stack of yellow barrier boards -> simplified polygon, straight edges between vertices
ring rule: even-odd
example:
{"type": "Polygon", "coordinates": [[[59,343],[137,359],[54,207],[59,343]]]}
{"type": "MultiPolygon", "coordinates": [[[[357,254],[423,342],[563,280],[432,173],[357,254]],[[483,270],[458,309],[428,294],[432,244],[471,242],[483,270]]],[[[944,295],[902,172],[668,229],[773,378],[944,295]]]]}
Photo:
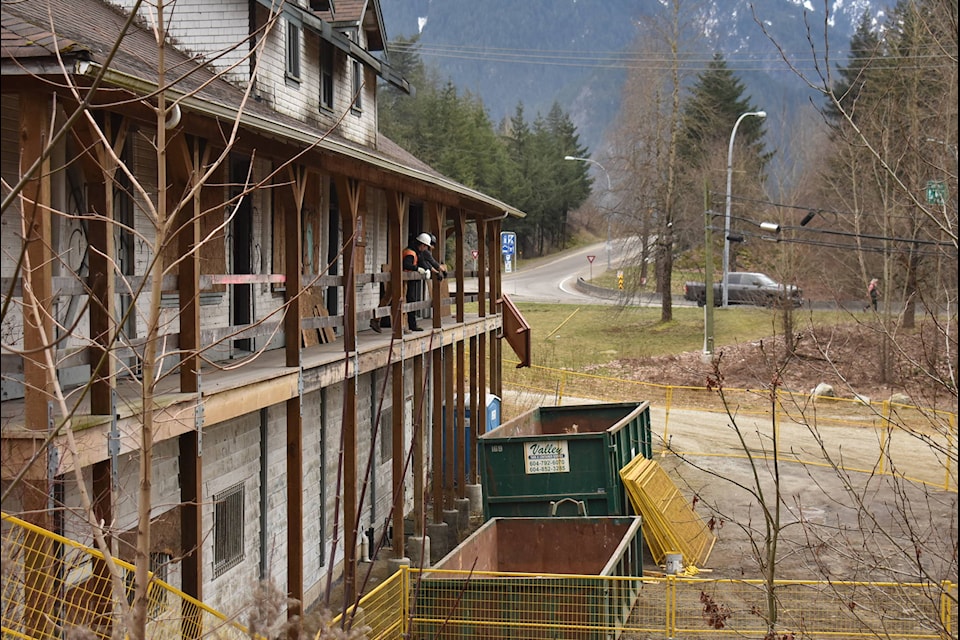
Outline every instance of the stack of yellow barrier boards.
{"type": "Polygon", "coordinates": [[[703,568],[717,539],[700,516],[698,516],[667,474],[656,461],[638,456],[619,471],[634,508],[643,518],[643,535],[655,563],[659,565],[664,564],[666,553],[682,553],[684,566],[703,568]]]}

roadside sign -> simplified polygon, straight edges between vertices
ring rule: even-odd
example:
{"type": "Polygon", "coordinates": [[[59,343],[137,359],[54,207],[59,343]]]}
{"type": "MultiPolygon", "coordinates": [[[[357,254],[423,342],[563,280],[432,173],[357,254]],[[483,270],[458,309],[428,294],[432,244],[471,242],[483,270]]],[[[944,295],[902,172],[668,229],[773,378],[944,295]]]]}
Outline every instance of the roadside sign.
{"type": "Polygon", "coordinates": [[[588,255],[587,258],[588,262],[591,264],[593,263],[596,257],[595,255],[588,255]]]}
{"type": "Polygon", "coordinates": [[[926,200],[928,204],[944,204],[946,200],[946,185],[944,181],[940,180],[932,180],[927,182],[926,187],[926,200]]]}
{"type": "Polygon", "coordinates": [[[513,232],[501,232],[501,240],[502,254],[511,256],[515,254],[516,246],[516,234],[513,232]]]}
{"type": "Polygon", "coordinates": [[[475,261],[478,258],[479,252],[478,250],[472,250],[472,256],[475,261]]]}

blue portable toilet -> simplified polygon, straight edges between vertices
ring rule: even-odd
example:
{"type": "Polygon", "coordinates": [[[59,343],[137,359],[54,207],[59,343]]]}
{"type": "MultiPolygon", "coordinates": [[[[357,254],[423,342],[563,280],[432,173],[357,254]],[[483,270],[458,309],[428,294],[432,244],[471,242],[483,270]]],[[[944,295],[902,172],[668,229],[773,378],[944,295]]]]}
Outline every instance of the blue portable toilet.
{"type": "MultiPolygon", "coordinates": [[[[486,397],[486,425],[486,432],[501,426],[501,400],[498,396],[488,393],[486,397]]],[[[464,435],[466,442],[470,441],[472,425],[471,414],[471,401],[470,394],[466,394],[464,399],[465,407],[465,416],[464,435]]],[[[470,466],[471,461],[476,452],[466,447],[466,457],[463,473],[465,479],[470,466]]],[[[455,428],[454,435],[455,446],[459,446],[458,432],[455,428]]],[[[456,426],[457,415],[454,411],[454,425],[456,426]]],[[[478,438],[485,432],[478,432],[478,438]]],[[[444,460],[447,454],[444,453],[444,460]]],[[[444,412],[444,422],[446,417],[444,412]]],[[[478,476],[480,471],[478,468],[478,476]]]]}

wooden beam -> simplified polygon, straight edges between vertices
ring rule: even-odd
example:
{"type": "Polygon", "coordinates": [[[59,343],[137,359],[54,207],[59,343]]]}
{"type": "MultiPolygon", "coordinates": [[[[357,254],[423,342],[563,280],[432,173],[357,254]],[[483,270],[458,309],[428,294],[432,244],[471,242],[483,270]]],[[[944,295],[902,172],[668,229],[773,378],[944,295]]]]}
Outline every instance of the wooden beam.
{"type": "Polygon", "coordinates": [[[292,367],[300,365],[300,331],[302,288],[301,276],[302,270],[301,221],[304,191],[306,182],[306,170],[301,166],[292,165],[288,167],[293,190],[293,210],[284,212],[285,272],[286,277],[285,298],[287,306],[284,317],[286,365],[292,367]]]}
{"type": "Polygon", "coordinates": [[[485,419],[486,415],[485,404],[481,409],[478,404],[477,363],[477,337],[472,335],[469,339],[469,386],[471,425],[471,430],[469,446],[471,454],[468,472],[468,483],[477,485],[480,481],[478,474],[477,437],[486,432],[485,419]]]}
{"type": "Polygon", "coordinates": [[[391,331],[395,339],[402,338],[404,324],[401,310],[406,297],[406,284],[402,279],[403,274],[402,255],[405,245],[401,230],[403,221],[409,210],[409,200],[404,193],[396,191],[389,191],[387,199],[388,250],[388,263],[390,267],[390,277],[389,288],[391,292],[400,292],[399,295],[391,295],[390,299],[391,307],[391,331]]]}
{"type": "MultiPolygon", "coordinates": [[[[502,397],[502,366],[503,332],[501,327],[500,331],[491,332],[490,345],[490,383],[489,387],[494,394],[502,397]]],[[[490,268],[490,307],[493,315],[502,315],[501,290],[501,270],[498,268],[490,268]]],[[[497,256],[499,266],[500,254],[501,220],[495,220],[490,223],[491,235],[491,244],[497,256]]],[[[495,264],[491,259],[491,267],[495,264]]]]}
{"type": "MultiPolygon", "coordinates": [[[[413,510],[414,535],[420,537],[425,536],[425,477],[426,471],[424,463],[424,396],[423,392],[425,384],[424,373],[424,356],[419,354],[413,357],[413,383],[414,389],[413,402],[414,410],[412,446],[413,450],[413,489],[414,493],[413,510]]],[[[421,561],[425,563],[426,559],[421,557],[421,561]]]]}
{"type": "MultiPolygon", "coordinates": [[[[201,348],[200,303],[200,256],[202,204],[201,200],[202,188],[198,183],[209,160],[210,146],[198,138],[191,138],[189,149],[182,134],[174,138],[174,144],[181,149],[180,159],[189,186],[194,192],[191,202],[192,206],[185,207],[182,211],[189,211],[190,219],[180,221],[177,241],[180,255],[184,257],[179,264],[178,288],[180,313],[179,349],[181,353],[180,366],[180,390],[188,394],[200,391],[201,348]]],[[[172,158],[170,164],[176,164],[172,158]]],[[[176,175],[181,172],[172,172],[176,175]]]]}
{"type": "MultiPolygon", "coordinates": [[[[466,455],[468,448],[466,441],[465,390],[465,379],[467,375],[465,368],[465,345],[464,341],[458,341],[455,346],[456,369],[455,376],[455,406],[456,418],[452,421],[457,434],[452,441],[456,443],[454,460],[457,495],[461,499],[466,497],[465,480],[467,476],[466,463],[466,455]]],[[[476,414],[471,414],[472,422],[476,420],[476,414]]]]}
{"type": "Polygon", "coordinates": [[[443,385],[443,364],[442,349],[435,349],[432,353],[432,372],[433,414],[431,424],[432,432],[432,464],[431,493],[433,509],[433,523],[443,523],[443,413],[444,409],[441,401],[443,385]]]}
{"type": "MultiPolygon", "coordinates": [[[[393,362],[391,369],[392,395],[391,427],[392,431],[392,496],[391,509],[393,529],[392,545],[394,558],[402,558],[404,554],[404,475],[406,467],[406,449],[404,439],[405,411],[406,400],[404,390],[404,363],[402,359],[393,362]]],[[[414,401],[414,426],[418,421],[416,417],[417,405],[414,401]]],[[[414,394],[416,395],[417,382],[414,378],[414,394]]]]}
{"type": "MultiPolygon", "coordinates": [[[[343,510],[345,523],[344,530],[344,610],[355,601],[357,594],[357,552],[359,523],[358,484],[358,456],[357,433],[358,427],[356,379],[354,375],[343,379],[344,397],[342,421],[343,455],[343,510]]],[[[344,286],[344,353],[354,353],[357,347],[357,302],[355,256],[357,215],[359,206],[361,185],[356,181],[337,175],[334,185],[337,193],[343,238],[343,262],[345,267],[344,286]]]]}
{"type": "MultiPolygon", "coordinates": [[[[200,445],[201,441],[200,432],[194,429],[178,436],[180,483],[181,517],[181,548],[184,556],[181,562],[181,589],[188,595],[203,601],[203,525],[202,520],[203,488],[203,467],[200,445]]],[[[197,638],[202,627],[199,611],[191,615],[188,613],[182,625],[185,630],[193,628],[192,633],[185,634],[184,638],[197,638]],[[197,624],[190,625],[191,621],[197,624]]]]}
{"type": "Polygon", "coordinates": [[[290,603],[288,607],[288,620],[299,618],[303,612],[304,590],[304,555],[303,532],[305,524],[303,518],[303,443],[301,405],[301,398],[298,396],[286,401],[286,468],[287,490],[286,500],[287,510],[286,532],[287,536],[287,590],[290,603]]]}
{"type": "Polygon", "coordinates": [[[465,265],[468,263],[465,255],[465,245],[464,240],[465,236],[466,222],[464,211],[459,208],[454,216],[454,221],[456,249],[456,272],[457,284],[456,289],[455,318],[457,322],[463,322],[465,316],[464,305],[465,307],[464,291],[465,265]]]}
{"type": "Polygon", "coordinates": [[[87,131],[81,127],[74,128],[79,138],[88,142],[86,157],[94,156],[95,160],[83,162],[88,186],[88,205],[92,214],[87,224],[88,246],[97,250],[88,250],[88,282],[91,290],[90,319],[90,331],[93,345],[90,350],[91,374],[91,413],[108,416],[112,411],[112,396],[116,371],[116,357],[111,352],[117,329],[114,313],[114,304],[116,291],[114,205],[115,179],[118,166],[116,159],[120,157],[127,134],[127,122],[105,113],[102,123],[103,133],[112,146],[109,152],[102,143],[92,123],[87,131]]]}
{"type": "Polygon", "coordinates": [[[50,164],[49,156],[41,160],[49,141],[50,104],[46,97],[27,93],[20,98],[20,170],[22,175],[37,161],[41,159],[39,167],[22,189],[20,202],[25,247],[23,271],[24,290],[23,295],[23,319],[24,373],[26,425],[29,429],[44,430],[48,428],[48,402],[53,400],[53,380],[55,375],[46,359],[53,346],[53,310],[54,298],[52,286],[52,226],[50,164]]]}

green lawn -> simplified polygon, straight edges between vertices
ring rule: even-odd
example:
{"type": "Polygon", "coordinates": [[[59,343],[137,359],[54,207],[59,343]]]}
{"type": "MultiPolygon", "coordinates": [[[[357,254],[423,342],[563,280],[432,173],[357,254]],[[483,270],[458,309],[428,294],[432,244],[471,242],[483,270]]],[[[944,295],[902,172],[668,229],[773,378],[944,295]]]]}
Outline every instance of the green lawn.
{"type": "MultiPolygon", "coordinates": [[[[534,364],[548,367],[576,369],[587,365],[604,363],[619,358],[638,358],[702,350],[704,338],[704,308],[673,306],[673,320],[667,323],[661,322],[661,307],[634,307],[620,308],[609,305],[568,305],[529,303],[518,303],[518,307],[531,327],[534,364]]],[[[714,347],[759,339],[781,333],[782,316],[779,311],[757,307],[737,306],[725,310],[716,308],[714,315],[714,347]]],[[[849,314],[843,312],[798,310],[793,313],[795,326],[814,323],[833,324],[850,320],[849,314]]]]}

